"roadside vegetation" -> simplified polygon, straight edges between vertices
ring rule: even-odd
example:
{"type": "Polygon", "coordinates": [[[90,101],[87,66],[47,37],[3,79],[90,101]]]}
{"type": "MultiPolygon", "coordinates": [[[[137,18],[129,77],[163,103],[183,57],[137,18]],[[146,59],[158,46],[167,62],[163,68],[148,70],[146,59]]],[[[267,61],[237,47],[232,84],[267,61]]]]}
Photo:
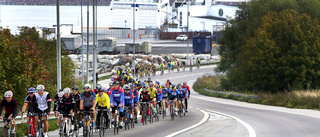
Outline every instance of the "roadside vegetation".
{"type": "MultiPolygon", "coordinates": [[[[5,29],[0,32],[0,88],[2,89],[0,92],[0,100],[5,91],[10,90],[14,93],[13,98],[18,101],[19,111],[23,104],[24,99],[27,94],[27,89],[30,87],[35,87],[39,84],[43,84],[46,88],[45,90],[50,93],[52,99],[57,93],[56,87],[57,81],[56,40],[48,38],[49,32],[45,30],[41,36],[34,28],[23,27],[19,35],[11,35],[9,29],[5,29]]],[[[66,49],[62,46],[61,70],[62,82],[62,87],[66,87],[74,84],[73,70],[74,66],[70,59],[67,55],[68,53],[66,49]]]]}
{"type": "MultiPolygon", "coordinates": [[[[15,126],[16,132],[16,137],[23,137],[27,135],[28,128],[27,123],[19,123],[21,124],[16,124],[16,128],[15,126]]],[[[49,131],[53,131],[58,129],[57,122],[58,124],[58,120],[56,119],[50,119],[49,121],[48,119],[49,125],[49,131]]],[[[2,133],[2,128],[0,128],[0,133],[2,133]]]]}
{"type": "Polygon", "coordinates": [[[229,91],[225,90],[221,84],[221,80],[227,76],[216,76],[206,75],[197,79],[192,88],[197,92],[203,95],[222,98],[231,99],[246,102],[260,104],[286,107],[290,108],[309,109],[320,110],[319,103],[320,94],[320,90],[297,90],[282,92],[273,93],[271,92],[260,92],[256,91],[254,92],[234,90],[229,91]],[[224,94],[216,92],[214,91],[222,91],[224,94]]]}

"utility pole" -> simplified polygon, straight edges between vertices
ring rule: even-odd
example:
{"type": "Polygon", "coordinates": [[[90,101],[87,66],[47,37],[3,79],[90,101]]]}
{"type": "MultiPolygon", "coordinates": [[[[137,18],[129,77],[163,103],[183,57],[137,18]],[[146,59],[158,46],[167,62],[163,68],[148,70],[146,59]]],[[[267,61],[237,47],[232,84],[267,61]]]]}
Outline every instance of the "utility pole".
{"type": "Polygon", "coordinates": [[[86,82],[88,85],[89,81],[89,0],[87,0],[87,67],[86,65],[87,69],[86,68],[87,71],[86,82]]]}
{"type": "Polygon", "coordinates": [[[190,62],[188,61],[189,59],[189,0],[186,2],[188,2],[187,5],[187,62],[190,62]]]}
{"type": "Polygon", "coordinates": [[[135,43],[135,11],[136,9],[135,0],[133,0],[133,47],[134,45],[133,50],[133,56],[132,65],[134,68],[133,74],[135,74],[135,70],[136,72],[135,67],[135,46],[136,48],[135,43]]]}
{"type": "Polygon", "coordinates": [[[97,55],[97,50],[95,42],[95,34],[96,36],[95,31],[96,24],[95,19],[95,0],[93,0],[93,6],[92,4],[93,10],[92,8],[93,12],[93,89],[97,88],[96,87],[96,81],[97,83],[96,78],[96,71],[97,55]]]}
{"type": "Polygon", "coordinates": [[[60,88],[61,90],[61,47],[60,32],[60,17],[59,2],[61,0],[57,0],[56,10],[57,14],[56,12],[57,16],[57,94],[59,91],[60,88]]]}
{"type": "Polygon", "coordinates": [[[82,4],[83,4],[82,0],[81,1],[81,45],[82,59],[82,68],[81,66],[82,72],[81,70],[82,74],[82,86],[84,83],[84,61],[83,58],[84,60],[83,54],[84,56],[83,40],[83,19],[82,4]]]}

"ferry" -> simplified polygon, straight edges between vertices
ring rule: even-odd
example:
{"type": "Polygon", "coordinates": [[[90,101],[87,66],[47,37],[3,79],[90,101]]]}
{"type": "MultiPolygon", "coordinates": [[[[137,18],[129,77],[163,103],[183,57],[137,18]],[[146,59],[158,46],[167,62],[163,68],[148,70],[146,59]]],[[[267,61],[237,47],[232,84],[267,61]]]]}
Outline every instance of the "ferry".
{"type": "Polygon", "coordinates": [[[170,5],[169,0],[133,0],[120,0],[112,0],[110,4],[109,27],[112,28],[122,28],[133,29],[133,23],[135,20],[135,29],[146,29],[146,27],[150,28],[150,27],[159,29],[167,20],[171,12],[170,11],[170,5]],[[133,15],[133,10],[135,10],[134,14],[136,15],[134,17],[133,15]]]}

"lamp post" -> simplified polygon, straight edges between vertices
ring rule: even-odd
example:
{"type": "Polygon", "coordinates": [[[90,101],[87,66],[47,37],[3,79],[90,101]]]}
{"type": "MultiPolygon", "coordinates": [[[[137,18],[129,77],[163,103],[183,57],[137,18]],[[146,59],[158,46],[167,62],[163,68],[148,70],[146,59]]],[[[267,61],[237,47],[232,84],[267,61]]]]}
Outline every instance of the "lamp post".
{"type": "Polygon", "coordinates": [[[189,0],[186,2],[188,2],[187,5],[187,63],[189,59],[189,39],[188,41],[189,37],[189,0]]]}
{"type": "Polygon", "coordinates": [[[82,4],[83,4],[82,0],[81,1],[81,46],[82,58],[81,63],[82,61],[82,68],[81,66],[82,72],[81,70],[82,74],[82,86],[84,83],[84,62],[83,58],[84,59],[83,55],[84,55],[83,40],[83,19],[82,4]]]}
{"type": "Polygon", "coordinates": [[[127,34],[126,30],[126,26],[127,20],[125,20],[125,34],[124,38],[126,38],[127,34]]]}
{"type": "Polygon", "coordinates": [[[60,88],[61,90],[61,47],[60,32],[60,11],[59,6],[60,6],[59,4],[60,0],[57,0],[56,10],[57,14],[56,12],[57,16],[57,94],[59,91],[60,88]]]}
{"type": "Polygon", "coordinates": [[[135,74],[135,70],[136,72],[135,67],[135,46],[136,48],[135,43],[135,15],[136,7],[135,0],[133,0],[133,7],[132,5],[133,9],[133,58],[132,65],[134,68],[133,74],[135,74]]]}

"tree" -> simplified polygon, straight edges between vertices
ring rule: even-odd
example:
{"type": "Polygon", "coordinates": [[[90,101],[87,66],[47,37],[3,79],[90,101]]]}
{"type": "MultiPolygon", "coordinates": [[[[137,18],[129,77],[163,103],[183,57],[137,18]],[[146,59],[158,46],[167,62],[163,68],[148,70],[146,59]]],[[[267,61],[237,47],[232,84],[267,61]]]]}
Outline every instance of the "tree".
{"type": "Polygon", "coordinates": [[[233,78],[242,90],[243,89],[269,91],[278,91],[291,90],[291,87],[306,89],[309,88],[317,88],[320,83],[320,27],[318,19],[312,19],[308,14],[300,14],[294,10],[284,10],[280,12],[270,12],[265,16],[263,18],[261,24],[255,32],[254,36],[248,39],[242,48],[242,52],[238,55],[239,65],[235,69],[233,78]]]}
{"type": "MultiPolygon", "coordinates": [[[[218,65],[218,66],[215,70],[219,72],[225,72],[230,73],[227,80],[231,80],[225,83],[231,83],[235,84],[233,75],[237,71],[232,71],[239,66],[240,61],[239,58],[239,54],[243,52],[243,47],[246,43],[249,38],[254,36],[256,30],[260,25],[263,17],[269,13],[274,11],[279,12],[286,9],[291,9],[296,10],[299,14],[304,13],[308,14],[312,18],[316,18],[320,19],[320,12],[317,7],[320,7],[320,0],[253,0],[248,3],[243,3],[239,6],[239,10],[236,13],[235,19],[231,20],[225,30],[222,32],[223,36],[218,42],[221,46],[219,48],[219,55],[221,56],[221,60],[218,65]]],[[[231,87],[235,87],[238,85],[228,85],[231,87]]]]}
{"type": "Polygon", "coordinates": [[[40,52],[37,48],[36,44],[22,39],[18,39],[14,36],[10,34],[10,30],[5,29],[2,31],[0,31],[0,87],[2,90],[1,92],[3,93],[8,90],[12,90],[14,94],[14,98],[18,101],[18,105],[22,106],[24,98],[27,93],[27,89],[32,86],[34,86],[38,83],[40,83],[48,77],[47,72],[43,66],[43,62],[39,56],[40,52]]]}

